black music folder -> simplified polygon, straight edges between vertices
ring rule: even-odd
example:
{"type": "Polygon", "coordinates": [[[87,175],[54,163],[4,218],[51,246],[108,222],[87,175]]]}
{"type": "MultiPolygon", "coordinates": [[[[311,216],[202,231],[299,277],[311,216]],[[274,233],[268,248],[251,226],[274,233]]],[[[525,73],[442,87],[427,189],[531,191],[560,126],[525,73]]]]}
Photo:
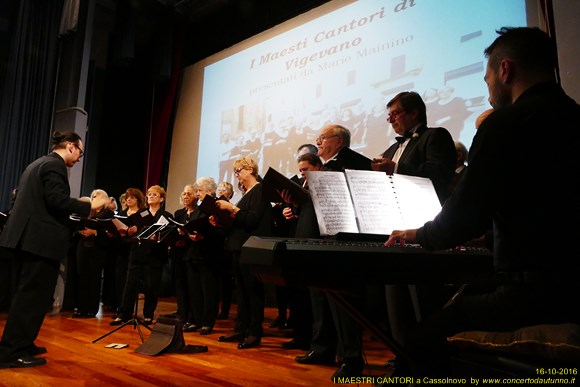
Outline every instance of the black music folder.
{"type": "Polygon", "coordinates": [[[309,194],[307,190],[271,167],[269,168],[264,176],[262,184],[263,184],[262,199],[267,202],[280,203],[284,201],[278,192],[287,189],[295,202],[302,203],[307,199],[309,194]]]}
{"type": "Polygon", "coordinates": [[[137,212],[131,215],[127,216],[115,215],[114,218],[120,220],[124,225],[128,227],[135,226],[139,229],[153,225],[155,223],[155,219],[151,213],[146,209],[137,212]]]}
{"type": "Polygon", "coordinates": [[[211,225],[207,216],[203,216],[192,220],[186,223],[181,223],[176,221],[175,219],[169,218],[169,221],[173,223],[177,228],[185,233],[189,234],[193,234],[196,230],[197,232],[203,234],[208,230],[211,225]]]}
{"type": "Polygon", "coordinates": [[[216,205],[216,200],[222,200],[229,201],[223,195],[217,199],[209,195],[206,195],[199,206],[201,211],[208,216],[214,215],[222,226],[226,227],[230,227],[233,223],[234,219],[230,216],[230,212],[227,210],[219,209],[216,205]]]}
{"type": "Polygon", "coordinates": [[[327,236],[339,233],[360,233],[388,235],[394,230],[417,228],[435,217],[442,209],[431,180],[426,178],[398,174],[388,175],[383,172],[348,169],[344,172],[324,171],[307,172],[309,187],[321,235],[327,236]]]}
{"type": "Polygon", "coordinates": [[[372,160],[361,154],[353,150],[349,147],[343,147],[339,152],[337,159],[342,165],[345,169],[362,170],[372,170],[371,166],[372,160]]]}

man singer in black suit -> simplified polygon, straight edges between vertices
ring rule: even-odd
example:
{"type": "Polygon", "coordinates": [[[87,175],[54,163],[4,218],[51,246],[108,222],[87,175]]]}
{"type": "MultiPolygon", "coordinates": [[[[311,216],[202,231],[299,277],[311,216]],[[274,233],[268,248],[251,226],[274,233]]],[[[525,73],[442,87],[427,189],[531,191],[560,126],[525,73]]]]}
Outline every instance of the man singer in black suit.
{"type": "MultiPolygon", "coordinates": [[[[454,174],[456,159],[456,153],[453,140],[447,129],[440,127],[427,127],[427,118],[426,105],[418,92],[406,91],[398,94],[387,103],[387,120],[398,135],[395,142],[384,152],[381,158],[374,159],[372,165],[373,170],[385,172],[389,174],[396,173],[429,178],[432,182],[442,204],[448,197],[448,187],[454,174]]],[[[398,341],[402,340],[401,333],[409,324],[419,322],[423,315],[429,314],[433,310],[441,307],[452,294],[447,286],[417,285],[390,284],[385,287],[386,299],[390,333],[393,339],[398,341]]]]}
{"type": "Polygon", "coordinates": [[[493,219],[494,245],[494,265],[498,273],[497,284],[490,291],[456,297],[453,303],[415,326],[409,326],[404,345],[419,373],[445,373],[448,365],[449,351],[445,338],[462,331],[511,331],[526,326],[543,324],[580,323],[580,309],[576,303],[570,303],[570,297],[580,293],[579,274],[580,245],[576,243],[580,230],[580,189],[569,181],[580,175],[577,148],[580,141],[580,106],[566,94],[556,81],[555,72],[557,57],[555,41],[538,28],[503,28],[498,31],[499,36],[484,52],[488,60],[484,79],[488,86],[490,102],[494,110],[479,127],[469,151],[468,167],[463,177],[437,216],[419,229],[394,230],[385,244],[391,246],[398,242],[419,242],[424,248],[433,249],[451,248],[484,234],[493,219]],[[542,147],[537,145],[547,135],[564,134],[542,147]]]}
{"type": "Polygon", "coordinates": [[[25,169],[18,186],[16,199],[5,228],[0,236],[1,254],[11,254],[15,290],[0,344],[0,368],[10,368],[31,367],[46,364],[46,359],[34,356],[46,352],[45,348],[35,346],[34,341],[37,337],[46,313],[51,305],[61,262],[66,258],[71,231],[67,224],[70,214],[75,213],[81,216],[88,216],[91,210],[108,204],[108,196],[86,202],[71,198],[67,169],[77,163],[83,155],[83,144],[81,138],[74,132],[54,132],[51,140],[52,152],[34,161],[25,169]]]}
{"type": "Polygon", "coordinates": [[[388,116],[387,120],[398,135],[397,141],[388,148],[381,157],[373,159],[372,170],[381,171],[391,174],[395,173],[428,178],[432,181],[441,203],[447,198],[447,187],[453,175],[455,167],[456,154],[453,140],[447,129],[439,127],[427,128],[427,116],[425,103],[418,93],[405,91],[398,94],[387,103],[388,116]]]}

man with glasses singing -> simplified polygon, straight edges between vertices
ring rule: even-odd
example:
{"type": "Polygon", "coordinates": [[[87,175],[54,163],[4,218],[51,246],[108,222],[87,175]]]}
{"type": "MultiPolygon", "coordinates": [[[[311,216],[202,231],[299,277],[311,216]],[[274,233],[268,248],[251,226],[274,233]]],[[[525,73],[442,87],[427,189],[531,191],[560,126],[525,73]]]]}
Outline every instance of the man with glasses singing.
{"type": "Polygon", "coordinates": [[[455,156],[455,149],[453,140],[447,129],[439,127],[428,129],[425,103],[417,92],[401,92],[387,103],[387,120],[398,135],[397,141],[386,150],[381,157],[373,160],[372,166],[373,170],[386,172],[390,174],[396,173],[430,178],[442,204],[448,195],[446,188],[454,174],[455,156]]]}
{"type": "Polygon", "coordinates": [[[371,160],[360,154],[350,149],[350,141],[351,135],[349,130],[342,126],[334,124],[330,124],[323,127],[319,136],[316,140],[316,144],[318,148],[318,155],[323,161],[325,170],[343,171],[345,169],[371,170],[370,164],[371,160]]]}
{"type": "Polygon", "coordinates": [[[81,138],[74,132],[55,132],[51,138],[52,152],[31,163],[22,174],[17,190],[16,198],[5,228],[0,236],[0,254],[5,255],[11,259],[13,282],[16,286],[0,344],[0,368],[17,368],[38,366],[46,364],[46,360],[35,356],[46,352],[45,348],[35,346],[34,341],[38,335],[46,313],[51,305],[61,262],[66,258],[71,231],[69,227],[69,215],[74,213],[81,216],[88,216],[91,210],[107,205],[109,200],[108,196],[99,197],[89,202],[71,198],[67,168],[75,165],[83,155],[83,146],[81,138]]]}

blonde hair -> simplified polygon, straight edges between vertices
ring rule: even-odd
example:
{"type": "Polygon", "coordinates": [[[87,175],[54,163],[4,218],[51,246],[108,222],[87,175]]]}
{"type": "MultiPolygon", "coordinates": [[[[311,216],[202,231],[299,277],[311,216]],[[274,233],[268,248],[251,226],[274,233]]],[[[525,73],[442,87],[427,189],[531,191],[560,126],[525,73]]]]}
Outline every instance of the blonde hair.
{"type": "Polygon", "coordinates": [[[252,173],[251,174],[256,177],[257,177],[259,172],[258,169],[258,165],[256,161],[249,157],[244,157],[244,158],[236,160],[233,166],[234,172],[237,168],[252,169],[252,173]]]}
{"type": "Polygon", "coordinates": [[[161,198],[165,200],[166,196],[166,192],[164,188],[158,185],[154,185],[150,187],[149,187],[147,191],[147,193],[151,192],[152,191],[157,192],[160,196],[161,198]]]}
{"type": "Polygon", "coordinates": [[[230,198],[233,197],[234,192],[234,188],[232,184],[230,182],[226,181],[223,181],[219,183],[217,187],[216,192],[221,188],[222,188],[226,190],[226,196],[228,199],[232,199],[230,198]]]}

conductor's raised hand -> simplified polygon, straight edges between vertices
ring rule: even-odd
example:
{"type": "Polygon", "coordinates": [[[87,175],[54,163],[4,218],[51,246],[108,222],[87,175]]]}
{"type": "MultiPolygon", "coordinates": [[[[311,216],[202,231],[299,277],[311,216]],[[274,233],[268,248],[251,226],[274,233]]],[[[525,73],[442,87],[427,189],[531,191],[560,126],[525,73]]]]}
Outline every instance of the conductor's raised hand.
{"type": "Polygon", "coordinates": [[[95,195],[91,200],[91,209],[96,210],[96,209],[100,209],[107,205],[109,205],[110,201],[110,198],[106,196],[102,195],[95,195]]]}

